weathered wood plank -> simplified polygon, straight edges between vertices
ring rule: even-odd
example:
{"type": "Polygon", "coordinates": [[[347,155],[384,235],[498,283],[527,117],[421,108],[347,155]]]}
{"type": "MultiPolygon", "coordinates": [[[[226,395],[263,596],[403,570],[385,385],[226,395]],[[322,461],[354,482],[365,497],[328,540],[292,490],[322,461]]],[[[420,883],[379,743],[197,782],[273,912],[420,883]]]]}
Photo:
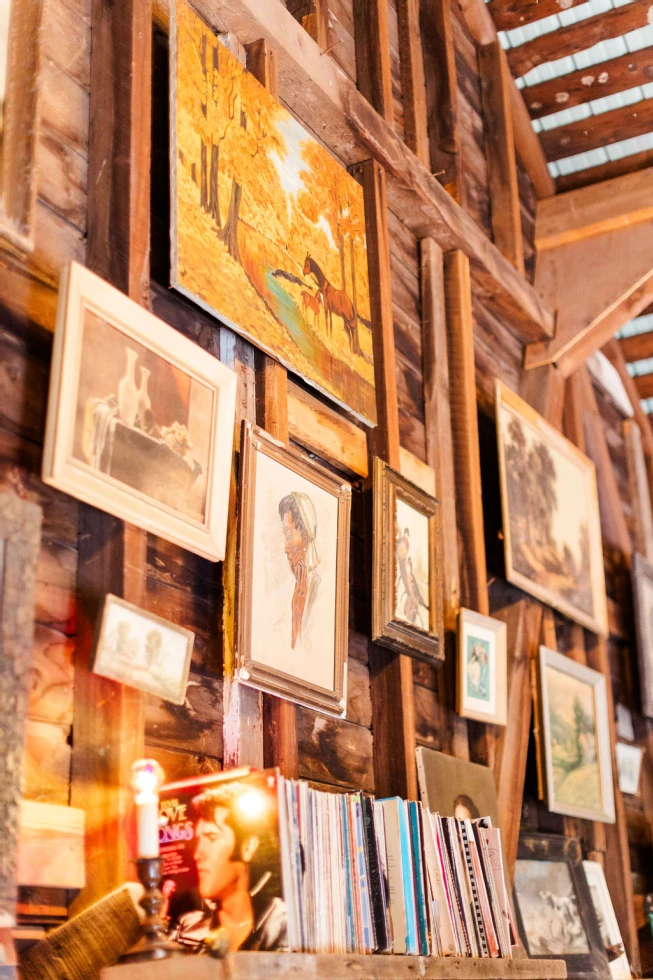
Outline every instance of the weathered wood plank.
{"type": "Polygon", "coordinates": [[[354,0],[354,35],[356,47],[356,66],[358,85],[361,92],[389,125],[393,126],[394,114],[388,28],[388,0],[354,0]]]}
{"type": "Polygon", "coordinates": [[[646,557],[649,561],[653,561],[653,517],[646,462],[642,444],[642,437],[639,427],[635,421],[628,419],[622,422],[623,439],[625,448],[629,488],[634,517],[632,535],[635,550],[646,557]]]}
{"type": "MultiPolygon", "coordinates": [[[[510,30],[555,14],[559,14],[562,8],[559,0],[490,0],[488,7],[498,30],[510,30]]],[[[565,10],[587,0],[566,0],[565,10]]]]}
{"type": "Polygon", "coordinates": [[[375,781],[372,766],[372,733],[366,728],[347,721],[330,718],[298,705],[297,710],[297,738],[299,746],[299,778],[316,780],[345,788],[356,789],[362,788],[370,792],[375,792],[375,781]]]}
{"type": "Polygon", "coordinates": [[[599,183],[628,173],[650,168],[653,164],[653,150],[645,150],[637,153],[614,160],[577,172],[560,176],[555,179],[555,192],[564,193],[590,184],[599,183]]]}
{"type": "Polygon", "coordinates": [[[426,87],[420,28],[419,0],[397,0],[397,9],[404,118],[405,137],[408,146],[425,166],[430,167],[430,157],[426,101],[426,87]]]}
{"type": "Polygon", "coordinates": [[[292,382],[288,382],[288,407],[289,435],[292,440],[308,450],[317,454],[329,462],[358,476],[364,477],[368,476],[368,457],[365,431],[354,423],[292,382]]]}
{"type": "MultiPolygon", "coordinates": [[[[557,128],[542,131],[539,135],[541,144],[547,160],[552,161],[606,146],[650,132],[653,127],[653,97],[628,106],[619,108],[591,117],[591,125],[586,118],[557,128]]],[[[615,8],[614,12],[630,10],[636,3],[623,7],[615,8]]]]}

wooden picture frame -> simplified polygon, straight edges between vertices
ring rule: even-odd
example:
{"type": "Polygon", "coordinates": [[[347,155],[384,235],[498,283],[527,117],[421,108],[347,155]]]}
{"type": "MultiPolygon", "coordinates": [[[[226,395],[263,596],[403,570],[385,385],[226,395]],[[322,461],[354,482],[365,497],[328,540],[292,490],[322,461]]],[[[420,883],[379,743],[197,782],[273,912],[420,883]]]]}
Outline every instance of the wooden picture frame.
{"type": "Polygon", "coordinates": [[[214,562],[224,558],[235,416],[236,376],[229,368],[90,271],[72,261],[61,282],[53,353],[42,471],[43,482],[214,562]],[[135,383],[138,366],[140,387],[135,383]]]}
{"type": "Polygon", "coordinates": [[[602,865],[597,861],[583,860],[583,868],[598,921],[604,947],[608,956],[610,974],[613,980],[631,980],[631,972],[617,920],[602,865]],[[623,952],[611,960],[608,951],[616,951],[620,946],[623,952]]]}
{"type": "Polygon", "coordinates": [[[644,750],[641,746],[619,742],[615,745],[619,788],[622,793],[635,796],[639,795],[639,787],[644,750]]]}
{"type": "Polygon", "coordinates": [[[36,569],[39,554],[42,515],[40,507],[11,494],[1,493],[0,501],[0,655],[5,666],[0,672],[0,704],[4,706],[0,728],[0,877],[0,951],[4,953],[0,974],[12,980],[18,976],[10,929],[16,924],[17,875],[21,804],[21,769],[31,676],[36,569]]]}
{"type": "Polygon", "coordinates": [[[575,839],[541,834],[524,834],[520,836],[514,876],[514,901],[518,930],[530,959],[559,957],[565,960],[569,980],[610,980],[610,974],[596,915],[582,865],[582,853],[579,841],[575,839]]]}
{"type": "Polygon", "coordinates": [[[457,699],[457,711],[460,716],[502,726],[507,724],[507,627],[505,623],[461,607],[459,614],[458,634],[457,699]]]}
{"type": "Polygon", "coordinates": [[[632,561],[632,581],[639,674],[639,685],[642,715],[653,719],[653,564],[640,554],[635,552],[632,561]]]}
{"type": "Polygon", "coordinates": [[[279,442],[260,428],[243,421],[240,458],[237,592],[236,603],[236,675],[242,683],[341,718],[346,712],[349,600],[349,567],[351,486],[304,454],[279,442]]]}
{"type": "Polygon", "coordinates": [[[550,812],[607,823],[615,823],[615,807],[606,680],[603,674],[545,647],[540,645],[538,660],[538,682],[535,694],[536,716],[536,742],[543,794],[550,812]],[[595,798],[596,806],[586,805],[595,798]],[[584,806],[575,799],[586,801],[584,806]]]}
{"type": "Polygon", "coordinates": [[[495,398],[506,576],[508,581],[587,628],[603,636],[608,636],[608,626],[602,542],[595,467],[593,462],[509,388],[496,380],[495,398]]]}
{"type": "Polygon", "coordinates": [[[105,598],[96,633],[91,665],[92,672],[177,705],[184,705],[195,636],[193,632],[109,593],[105,598]]]}
{"type": "Polygon", "coordinates": [[[372,639],[379,644],[432,662],[444,659],[443,636],[443,607],[441,581],[441,515],[439,502],[390,468],[383,460],[375,457],[372,464],[373,528],[372,606],[372,639]],[[400,566],[399,548],[407,554],[403,559],[404,572],[400,566]],[[407,521],[414,525],[411,541],[407,521]],[[411,548],[419,564],[412,565],[411,548]],[[407,585],[406,575],[411,576],[407,585]]]}

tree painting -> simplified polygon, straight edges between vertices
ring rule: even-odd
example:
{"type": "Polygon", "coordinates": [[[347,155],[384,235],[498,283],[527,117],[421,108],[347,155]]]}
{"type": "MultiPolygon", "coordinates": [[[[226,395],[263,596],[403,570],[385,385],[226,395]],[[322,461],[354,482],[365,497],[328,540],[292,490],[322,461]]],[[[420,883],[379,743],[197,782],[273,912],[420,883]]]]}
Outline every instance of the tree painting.
{"type": "Polygon", "coordinates": [[[601,807],[601,782],[595,720],[596,710],[592,686],[547,665],[546,680],[549,705],[550,751],[555,799],[556,803],[563,803],[597,810],[601,807]]]}
{"type": "Polygon", "coordinates": [[[171,25],[172,117],[172,285],[366,421],[376,421],[369,288],[362,188],[332,156],[242,67],[184,0],[174,0],[171,25]]]}

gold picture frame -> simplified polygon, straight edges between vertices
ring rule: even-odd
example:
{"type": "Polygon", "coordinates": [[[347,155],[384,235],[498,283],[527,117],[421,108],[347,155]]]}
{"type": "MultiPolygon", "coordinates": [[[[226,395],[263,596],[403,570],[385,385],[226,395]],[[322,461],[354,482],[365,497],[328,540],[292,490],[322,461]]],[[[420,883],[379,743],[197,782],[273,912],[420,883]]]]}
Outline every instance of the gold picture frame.
{"type": "Polygon", "coordinates": [[[78,499],[213,561],[224,559],[235,417],[236,374],[214,357],[78,263],[71,262],[61,281],[53,352],[42,473],[44,482],[78,499]]]}
{"type": "Polygon", "coordinates": [[[506,575],[507,580],[592,631],[607,637],[608,627],[602,541],[595,467],[592,461],[508,387],[497,380],[495,388],[496,416],[506,575]]]}
{"type": "Polygon", "coordinates": [[[460,716],[502,726],[507,724],[507,627],[505,623],[462,607],[459,614],[458,635],[457,701],[457,711],[460,716]]]}
{"type": "Polygon", "coordinates": [[[390,468],[382,459],[374,457],[372,471],[373,518],[372,607],[372,639],[379,644],[432,662],[444,659],[443,636],[443,607],[441,583],[441,516],[439,502],[390,468]],[[415,525],[411,539],[411,524],[415,525]]]}
{"type": "Polygon", "coordinates": [[[236,675],[242,683],[341,718],[346,713],[346,693],[349,605],[349,551],[351,486],[304,454],[281,443],[256,426],[244,420],[241,437],[236,615],[236,675]]]}

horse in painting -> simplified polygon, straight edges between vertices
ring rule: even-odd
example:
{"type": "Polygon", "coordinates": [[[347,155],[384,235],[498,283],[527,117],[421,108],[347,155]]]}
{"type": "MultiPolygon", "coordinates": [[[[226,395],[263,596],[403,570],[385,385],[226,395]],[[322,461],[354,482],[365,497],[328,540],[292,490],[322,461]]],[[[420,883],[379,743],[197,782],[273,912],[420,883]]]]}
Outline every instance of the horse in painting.
{"type": "Polygon", "coordinates": [[[319,326],[319,313],[322,306],[322,296],[320,292],[314,295],[305,290],[301,293],[302,299],[304,319],[308,322],[307,317],[308,310],[311,310],[314,316],[312,321],[319,326]]]}
{"type": "Polygon", "coordinates": [[[357,316],[352,302],[345,291],[334,287],[328,280],[318,264],[311,256],[307,255],[303,270],[304,276],[312,275],[316,281],[318,288],[316,296],[320,298],[325,311],[325,321],[331,337],[333,327],[332,322],[333,314],[342,318],[347,332],[352,352],[359,355],[361,351],[359,342],[357,316]]]}

